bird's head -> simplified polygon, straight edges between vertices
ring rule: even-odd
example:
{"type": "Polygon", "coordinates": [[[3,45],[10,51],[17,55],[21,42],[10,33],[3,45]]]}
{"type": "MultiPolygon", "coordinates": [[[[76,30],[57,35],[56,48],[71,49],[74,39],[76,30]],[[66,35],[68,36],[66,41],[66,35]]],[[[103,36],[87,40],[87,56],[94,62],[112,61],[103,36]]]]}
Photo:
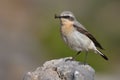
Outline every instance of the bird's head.
{"type": "Polygon", "coordinates": [[[65,24],[69,22],[70,24],[70,22],[74,22],[76,19],[72,12],[68,11],[65,11],[63,12],[58,16],[59,15],[55,15],[55,19],[60,19],[62,24],[65,24]]]}

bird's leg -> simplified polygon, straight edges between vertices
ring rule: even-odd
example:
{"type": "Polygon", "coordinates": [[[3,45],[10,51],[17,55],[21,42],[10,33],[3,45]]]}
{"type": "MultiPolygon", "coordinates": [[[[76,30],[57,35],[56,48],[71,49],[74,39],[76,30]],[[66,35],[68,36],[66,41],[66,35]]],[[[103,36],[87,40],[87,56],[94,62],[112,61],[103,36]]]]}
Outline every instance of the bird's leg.
{"type": "Polygon", "coordinates": [[[85,65],[87,61],[88,51],[86,51],[84,62],[84,66],[85,65]]]}
{"type": "Polygon", "coordinates": [[[77,53],[75,56],[74,55],[72,59],[75,60],[75,58],[82,52],[80,51],[78,52],[77,53]]]}
{"type": "Polygon", "coordinates": [[[76,59],[75,58],[82,52],[80,50],[79,53],[78,51],[76,55],[71,58],[73,59],[67,59],[64,61],[70,61],[68,60],[72,61],[76,59]]]}

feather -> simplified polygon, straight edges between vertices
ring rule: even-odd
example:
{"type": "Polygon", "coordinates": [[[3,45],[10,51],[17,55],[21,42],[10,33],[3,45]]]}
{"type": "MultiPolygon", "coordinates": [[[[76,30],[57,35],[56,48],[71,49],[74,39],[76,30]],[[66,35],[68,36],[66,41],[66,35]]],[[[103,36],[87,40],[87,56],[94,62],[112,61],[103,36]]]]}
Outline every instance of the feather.
{"type": "Polygon", "coordinates": [[[86,29],[84,29],[80,26],[78,26],[74,24],[73,26],[77,29],[76,30],[85,35],[91,40],[92,40],[96,47],[101,48],[99,49],[103,49],[103,48],[100,44],[94,37],[94,36],[89,33],[86,29]]]}

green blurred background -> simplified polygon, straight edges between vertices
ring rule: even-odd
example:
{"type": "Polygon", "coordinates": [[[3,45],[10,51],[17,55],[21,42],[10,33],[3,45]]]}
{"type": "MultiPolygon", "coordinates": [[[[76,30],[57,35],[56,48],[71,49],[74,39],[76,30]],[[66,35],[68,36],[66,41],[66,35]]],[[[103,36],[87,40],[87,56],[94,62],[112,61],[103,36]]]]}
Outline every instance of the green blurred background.
{"type": "MultiPolygon", "coordinates": [[[[25,74],[29,71],[34,71],[37,67],[42,65],[45,61],[49,60],[54,59],[71,56],[75,55],[76,52],[71,50],[68,46],[67,47],[61,38],[60,31],[60,27],[59,20],[55,20],[54,17],[55,14],[59,14],[63,11],[72,11],[80,22],[92,33],[105,49],[103,52],[105,54],[109,57],[109,61],[106,61],[98,55],[95,54],[94,55],[92,51],[88,56],[87,63],[93,67],[96,71],[95,80],[119,80],[120,78],[120,61],[119,63],[120,57],[120,52],[119,54],[120,46],[120,1],[118,0],[0,0],[0,79],[3,80],[21,80],[25,74]]],[[[85,54],[83,54],[84,52],[79,56],[78,55],[77,60],[83,62],[85,54]]]]}

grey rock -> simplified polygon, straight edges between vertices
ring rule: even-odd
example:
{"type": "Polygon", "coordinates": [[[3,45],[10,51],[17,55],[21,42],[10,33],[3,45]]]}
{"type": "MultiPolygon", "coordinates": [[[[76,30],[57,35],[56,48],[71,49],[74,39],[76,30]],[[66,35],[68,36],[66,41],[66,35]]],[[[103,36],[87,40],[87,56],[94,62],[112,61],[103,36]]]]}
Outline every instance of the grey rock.
{"type": "Polygon", "coordinates": [[[48,61],[45,62],[42,67],[38,67],[35,71],[31,72],[29,72],[25,75],[24,80],[94,80],[94,78],[95,70],[87,64],[85,64],[75,61],[71,60],[67,60],[72,58],[71,57],[67,57],[67,58],[56,59],[48,61]]]}

